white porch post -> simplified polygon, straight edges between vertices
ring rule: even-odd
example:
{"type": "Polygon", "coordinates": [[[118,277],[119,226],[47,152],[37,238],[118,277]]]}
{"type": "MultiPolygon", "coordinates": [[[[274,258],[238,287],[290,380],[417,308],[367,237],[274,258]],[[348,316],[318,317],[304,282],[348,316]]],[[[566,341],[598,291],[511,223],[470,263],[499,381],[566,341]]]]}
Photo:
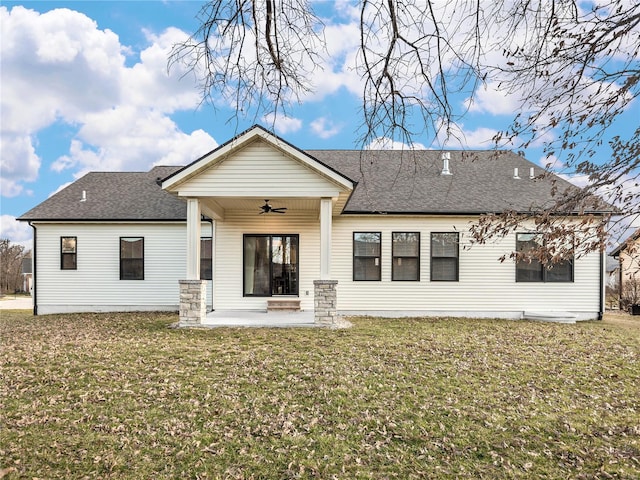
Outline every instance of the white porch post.
{"type": "Polygon", "coordinates": [[[187,201],[187,280],[200,280],[200,247],[201,225],[201,209],[199,199],[188,198],[187,201]]]}
{"type": "Polygon", "coordinates": [[[326,280],[330,279],[331,255],[332,215],[332,202],[331,198],[321,198],[320,209],[320,280],[326,280]]]}
{"type": "Polygon", "coordinates": [[[316,323],[324,325],[334,325],[337,321],[337,295],[336,290],[337,280],[330,280],[331,272],[332,210],[332,199],[322,197],[320,205],[320,280],[314,280],[314,315],[316,323]]]}
{"type": "Polygon", "coordinates": [[[206,315],[206,281],[200,279],[200,246],[201,224],[201,209],[199,199],[188,198],[187,201],[187,229],[186,280],[179,280],[180,290],[180,307],[179,315],[180,319],[179,324],[182,326],[196,326],[201,324],[206,315]]]}

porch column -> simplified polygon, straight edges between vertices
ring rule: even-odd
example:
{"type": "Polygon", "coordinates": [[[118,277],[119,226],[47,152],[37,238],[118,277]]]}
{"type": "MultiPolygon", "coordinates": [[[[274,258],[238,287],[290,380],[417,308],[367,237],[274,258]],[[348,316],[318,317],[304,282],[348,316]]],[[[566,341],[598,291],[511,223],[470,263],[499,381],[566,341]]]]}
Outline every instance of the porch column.
{"type": "Polygon", "coordinates": [[[187,201],[187,280],[200,280],[200,247],[201,225],[201,211],[199,199],[188,198],[187,201]]]}
{"type": "Polygon", "coordinates": [[[180,326],[196,326],[201,324],[206,315],[206,281],[200,279],[200,246],[201,224],[201,211],[199,199],[188,198],[187,201],[187,231],[186,280],[179,280],[180,290],[180,299],[179,322],[180,326]]]}
{"type": "Polygon", "coordinates": [[[331,253],[332,216],[332,203],[331,198],[321,198],[320,211],[320,280],[326,280],[330,279],[331,253]]]}
{"type": "Polygon", "coordinates": [[[331,248],[332,226],[332,202],[331,198],[321,198],[320,209],[320,280],[314,280],[314,311],[315,323],[325,325],[333,325],[338,321],[337,312],[337,297],[336,290],[337,280],[330,280],[331,270],[331,248]]]}

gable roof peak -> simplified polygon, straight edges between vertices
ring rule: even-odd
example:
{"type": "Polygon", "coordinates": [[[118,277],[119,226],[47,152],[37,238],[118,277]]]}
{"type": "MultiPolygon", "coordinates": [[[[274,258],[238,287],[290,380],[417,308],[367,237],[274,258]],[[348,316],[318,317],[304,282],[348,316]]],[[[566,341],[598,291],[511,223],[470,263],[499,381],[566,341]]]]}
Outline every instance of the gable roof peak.
{"type": "Polygon", "coordinates": [[[302,163],[345,188],[353,189],[353,181],[342,173],[320,161],[305,151],[288,142],[260,125],[256,124],[188,165],[164,178],[162,182],[162,189],[173,190],[179,185],[198,174],[212,165],[224,159],[243,148],[257,139],[261,139],[273,148],[279,150],[286,155],[302,163]]]}

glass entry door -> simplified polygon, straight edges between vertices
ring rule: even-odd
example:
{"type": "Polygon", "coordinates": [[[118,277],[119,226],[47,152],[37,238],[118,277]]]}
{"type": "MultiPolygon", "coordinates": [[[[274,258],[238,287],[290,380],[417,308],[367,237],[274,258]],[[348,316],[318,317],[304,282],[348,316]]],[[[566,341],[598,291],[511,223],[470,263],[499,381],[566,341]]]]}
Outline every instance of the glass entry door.
{"type": "Polygon", "coordinates": [[[244,286],[243,296],[298,295],[298,235],[280,235],[276,234],[262,235],[252,235],[246,234],[244,238],[243,252],[244,286]]]}

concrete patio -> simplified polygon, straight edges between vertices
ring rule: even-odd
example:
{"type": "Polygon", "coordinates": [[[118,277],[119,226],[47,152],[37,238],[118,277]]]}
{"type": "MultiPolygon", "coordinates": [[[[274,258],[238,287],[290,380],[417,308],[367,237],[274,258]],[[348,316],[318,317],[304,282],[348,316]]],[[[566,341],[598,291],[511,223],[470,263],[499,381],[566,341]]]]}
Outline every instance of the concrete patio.
{"type": "Polygon", "coordinates": [[[217,310],[208,313],[202,323],[202,327],[212,328],[221,327],[246,327],[283,328],[302,327],[313,328],[322,326],[314,322],[314,311],[288,312],[245,311],[233,310],[217,310]]]}

